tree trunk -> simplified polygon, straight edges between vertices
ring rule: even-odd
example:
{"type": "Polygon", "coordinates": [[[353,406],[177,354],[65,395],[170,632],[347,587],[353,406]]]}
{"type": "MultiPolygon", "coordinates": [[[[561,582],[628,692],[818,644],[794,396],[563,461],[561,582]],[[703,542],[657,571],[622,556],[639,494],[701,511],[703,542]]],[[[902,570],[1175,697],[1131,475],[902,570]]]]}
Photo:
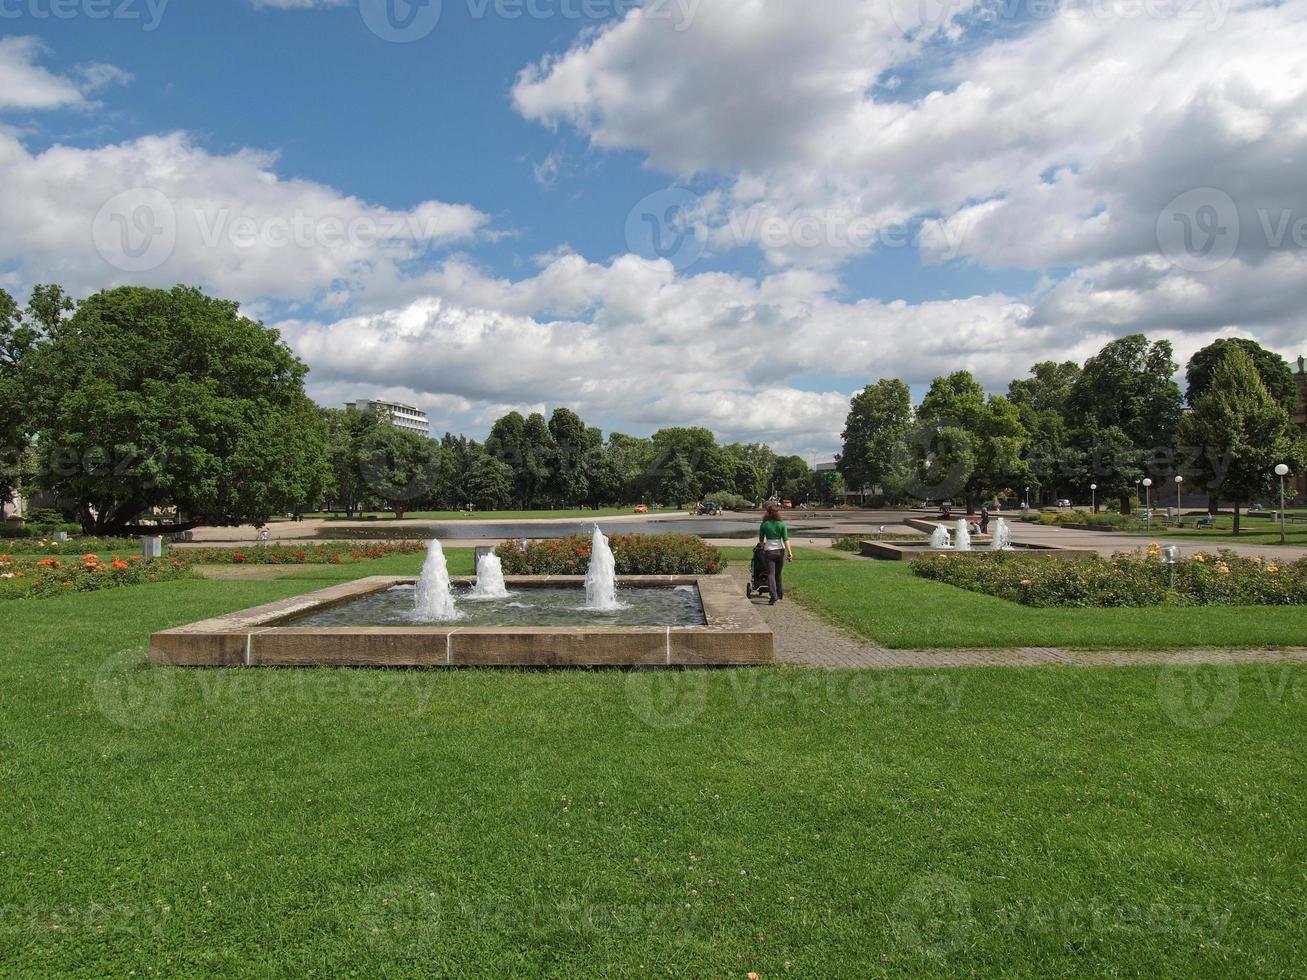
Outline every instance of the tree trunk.
{"type": "Polygon", "coordinates": [[[1233,532],[1236,537],[1241,534],[1241,502],[1234,503],[1234,511],[1233,532]]]}
{"type": "Polygon", "coordinates": [[[406,508],[400,507],[395,507],[394,510],[396,520],[403,520],[406,513],[406,508]]]}
{"type": "Polygon", "coordinates": [[[1132,512],[1132,506],[1131,497],[1123,495],[1119,498],[1120,510],[1121,515],[1130,515],[1132,512]]]}

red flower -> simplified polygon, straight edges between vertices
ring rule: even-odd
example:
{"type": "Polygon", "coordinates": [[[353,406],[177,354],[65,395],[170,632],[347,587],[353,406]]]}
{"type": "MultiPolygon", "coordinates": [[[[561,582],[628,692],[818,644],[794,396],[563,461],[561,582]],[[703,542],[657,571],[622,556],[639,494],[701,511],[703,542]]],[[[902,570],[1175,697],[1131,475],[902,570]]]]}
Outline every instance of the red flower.
{"type": "Polygon", "coordinates": [[[242,563],[246,561],[248,557],[243,553],[238,551],[233,553],[233,561],[237,563],[242,563]]]}

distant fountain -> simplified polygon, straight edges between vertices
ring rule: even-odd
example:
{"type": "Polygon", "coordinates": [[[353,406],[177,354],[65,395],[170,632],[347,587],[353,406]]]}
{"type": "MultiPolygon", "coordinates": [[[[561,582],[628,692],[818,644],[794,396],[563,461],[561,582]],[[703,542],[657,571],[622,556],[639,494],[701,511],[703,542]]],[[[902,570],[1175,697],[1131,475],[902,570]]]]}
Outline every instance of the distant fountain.
{"type": "Polygon", "coordinates": [[[451,622],[460,618],[452,592],[445,555],[439,539],[432,539],[419,581],[416,586],[415,607],[416,618],[424,622],[451,622]]]}
{"type": "Polygon", "coordinates": [[[590,611],[614,611],[622,608],[616,598],[616,584],[615,561],[607,538],[596,524],[593,534],[589,567],[585,581],[587,603],[584,608],[590,611]]]}
{"type": "Polygon", "coordinates": [[[503,573],[502,563],[499,557],[492,553],[487,553],[478,557],[476,569],[476,584],[468,597],[474,599],[500,599],[508,596],[503,573]]]}
{"type": "Polygon", "coordinates": [[[949,531],[942,525],[937,525],[931,535],[930,544],[931,549],[935,550],[952,549],[952,538],[949,531]]]}
{"type": "Polygon", "coordinates": [[[965,518],[957,520],[956,531],[954,537],[954,550],[961,551],[970,551],[972,546],[971,536],[969,526],[969,521],[965,518]]]}
{"type": "Polygon", "coordinates": [[[997,551],[1012,550],[1010,527],[1004,518],[997,518],[990,544],[990,550],[997,551]]]}

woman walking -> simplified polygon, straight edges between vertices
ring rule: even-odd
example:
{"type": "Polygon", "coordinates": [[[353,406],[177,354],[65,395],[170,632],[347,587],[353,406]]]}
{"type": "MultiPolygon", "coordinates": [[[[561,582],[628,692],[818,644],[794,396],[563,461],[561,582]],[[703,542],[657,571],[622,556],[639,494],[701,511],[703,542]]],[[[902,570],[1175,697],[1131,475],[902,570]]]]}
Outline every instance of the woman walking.
{"type": "Polygon", "coordinates": [[[781,518],[779,507],[773,503],[767,506],[764,520],[759,528],[759,542],[764,550],[764,557],[767,566],[770,601],[772,605],[783,598],[783,565],[786,560],[793,561],[793,554],[789,539],[788,527],[781,518]]]}

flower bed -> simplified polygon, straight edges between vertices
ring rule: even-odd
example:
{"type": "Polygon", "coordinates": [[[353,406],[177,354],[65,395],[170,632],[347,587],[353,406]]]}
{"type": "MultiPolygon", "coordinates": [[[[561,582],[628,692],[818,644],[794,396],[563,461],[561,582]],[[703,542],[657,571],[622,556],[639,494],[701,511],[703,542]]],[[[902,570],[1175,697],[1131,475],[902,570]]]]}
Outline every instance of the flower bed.
{"type": "Polygon", "coordinates": [[[374,560],[397,555],[413,555],[426,552],[426,542],[410,541],[392,541],[364,544],[342,543],[329,544],[252,546],[247,548],[194,548],[174,549],[169,553],[191,564],[252,564],[269,565],[338,564],[374,560]]]}
{"type": "Polygon", "coordinates": [[[413,555],[425,551],[424,543],[405,541],[356,547],[350,545],[258,546],[246,549],[174,549],[161,559],[143,559],[139,554],[121,558],[115,553],[106,560],[93,552],[20,556],[0,553],[0,599],[38,598],[78,591],[88,591],[191,577],[193,566],[205,564],[345,564],[378,559],[394,555],[413,555]]]}
{"type": "Polygon", "coordinates": [[[0,555],[0,599],[42,598],[74,592],[83,592],[185,578],[193,574],[188,563],[174,558],[144,559],[136,555],[124,559],[114,555],[106,561],[94,553],[59,557],[21,558],[8,554],[0,555]]]}
{"type": "MultiPolygon", "coordinates": [[[[695,536],[622,535],[610,537],[617,575],[716,575],[725,568],[726,562],[719,550],[695,536]]],[[[495,549],[507,575],[584,575],[588,571],[591,546],[590,536],[577,536],[531,542],[523,550],[516,541],[504,541],[495,549]]]]}
{"type": "Polygon", "coordinates": [[[1173,569],[1160,560],[1160,548],[1153,544],[1147,551],[1069,562],[1046,558],[1000,554],[965,558],[942,556],[918,559],[911,566],[917,576],[1035,607],[1079,607],[1086,608],[1176,606],[1266,606],[1307,604],[1307,560],[1290,563],[1238,556],[1227,551],[1180,560],[1173,569]]]}
{"type": "Polygon", "coordinates": [[[80,536],[61,542],[46,537],[7,541],[1,546],[0,550],[13,555],[50,555],[75,557],[89,552],[110,553],[116,552],[126,554],[140,550],[139,538],[80,536]]]}

